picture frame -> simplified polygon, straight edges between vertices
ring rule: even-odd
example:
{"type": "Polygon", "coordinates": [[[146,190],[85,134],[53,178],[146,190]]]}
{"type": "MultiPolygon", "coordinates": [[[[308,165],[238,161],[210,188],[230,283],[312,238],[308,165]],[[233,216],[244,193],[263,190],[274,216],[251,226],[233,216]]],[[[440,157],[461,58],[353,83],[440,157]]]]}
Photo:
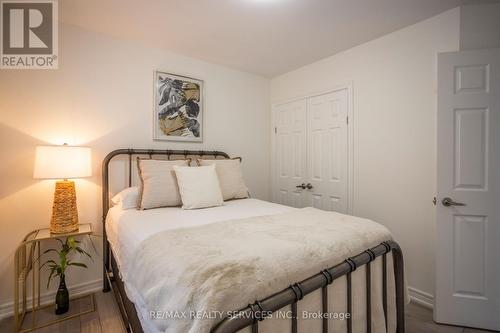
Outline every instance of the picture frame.
{"type": "Polygon", "coordinates": [[[177,74],[156,70],[154,73],[154,91],[153,130],[153,139],[157,141],[173,141],[196,142],[203,142],[203,136],[204,99],[203,94],[204,84],[203,80],[177,74]]]}

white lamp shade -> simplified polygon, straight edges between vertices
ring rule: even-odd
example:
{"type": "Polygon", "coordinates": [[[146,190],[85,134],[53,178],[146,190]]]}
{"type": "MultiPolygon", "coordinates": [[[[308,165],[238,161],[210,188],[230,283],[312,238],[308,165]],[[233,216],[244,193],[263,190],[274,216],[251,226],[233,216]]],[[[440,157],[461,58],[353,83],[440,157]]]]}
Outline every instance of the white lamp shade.
{"type": "Polygon", "coordinates": [[[64,145],[62,146],[40,146],[36,147],[36,153],[34,171],[34,178],[41,179],[64,179],[89,177],[92,175],[91,164],[91,149],[88,147],[77,147],[64,145]]]}

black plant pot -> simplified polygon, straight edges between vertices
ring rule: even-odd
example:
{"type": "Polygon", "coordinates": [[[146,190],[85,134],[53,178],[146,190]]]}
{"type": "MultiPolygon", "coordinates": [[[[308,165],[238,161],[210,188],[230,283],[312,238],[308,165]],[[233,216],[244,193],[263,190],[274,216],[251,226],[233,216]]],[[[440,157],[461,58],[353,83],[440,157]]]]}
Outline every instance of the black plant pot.
{"type": "Polygon", "coordinates": [[[60,282],[58,290],[56,296],[56,304],[55,311],[56,315],[58,315],[66,313],[69,309],[69,293],[65,283],[65,275],[61,275],[60,278],[60,282]]]}

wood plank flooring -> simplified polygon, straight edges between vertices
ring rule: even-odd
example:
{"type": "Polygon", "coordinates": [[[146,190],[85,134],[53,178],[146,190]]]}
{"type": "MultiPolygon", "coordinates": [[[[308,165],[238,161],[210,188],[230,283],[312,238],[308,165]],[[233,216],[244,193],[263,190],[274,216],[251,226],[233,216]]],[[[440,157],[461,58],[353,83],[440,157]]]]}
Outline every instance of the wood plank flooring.
{"type": "MultiPolygon", "coordinates": [[[[36,333],[126,333],[114,296],[112,292],[109,293],[95,292],[96,311],[56,324],[34,331],[36,333]]],[[[488,331],[445,325],[439,325],[433,322],[431,310],[412,303],[407,306],[406,323],[406,331],[409,333],[471,333],[492,332],[488,331]]],[[[8,318],[0,321],[0,333],[9,333],[13,332],[12,318],[8,318]]],[[[71,304],[73,308],[84,305],[77,305],[71,304]]]]}
{"type": "MultiPolygon", "coordinates": [[[[95,300],[95,311],[55,324],[33,331],[35,333],[126,333],[124,325],[118,308],[114,296],[112,292],[106,293],[98,292],[94,294],[95,300]]],[[[8,318],[0,321],[0,333],[13,333],[13,318],[8,318]]],[[[70,311],[78,312],[81,307],[85,309],[89,308],[89,304],[81,304],[89,300],[82,300],[80,301],[73,301],[70,305],[70,311]]],[[[49,308],[45,313],[41,313],[39,316],[51,319],[53,310],[49,308]]]]}
{"type": "Polygon", "coordinates": [[[468,333],[495,332],[493,331],[480,330],[455,326],[443,325],[437,324],[433,321],[433,317],[432,310],[423,307],[414,303],[410,303],[407,307],[406,316],[406,332],[411,333],[468,333]]]}

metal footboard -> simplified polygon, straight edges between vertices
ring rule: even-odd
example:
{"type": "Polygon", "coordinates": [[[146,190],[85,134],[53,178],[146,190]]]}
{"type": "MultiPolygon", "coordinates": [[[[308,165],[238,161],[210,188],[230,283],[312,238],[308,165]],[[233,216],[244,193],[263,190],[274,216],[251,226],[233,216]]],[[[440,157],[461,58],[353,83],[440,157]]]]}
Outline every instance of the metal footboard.
{"type": "MultiPolygon", "coordinates": [[[[239,311],[239,314],[226,318],[212,329],[211,333],[233,333],[252,325],[252,333],[258,333],[260,321],[264,320],[268,315],[291,304],[292,312],[292,333],[297,333],[297,304],[305,295],[322,288],[322,313],[328,313],[328,286],[336,279],[346,276],[347,280],[347,311],[350,315],[347,319],[347,332],[352,333],[352,296],[351,273],[362,265],[366,265],[366,331],[371,333],[371,314],[372,310],[371,299],[371,264],[377,257],[382,256],[382,300],[386,329],[388,316],[387,309],[387,254],[392,251],[395,280],[396,311],[397,333],[405,333],[405,323],[404,310],[405,302],[403,257],[401,249],[395,241],[387,241],[346,260],[342,263],[328,269],[324,270],[273,295],[254,303],[239,311]]],[[[323,318],[323,333],[328,333],[328,318],[323,318]]]]}

